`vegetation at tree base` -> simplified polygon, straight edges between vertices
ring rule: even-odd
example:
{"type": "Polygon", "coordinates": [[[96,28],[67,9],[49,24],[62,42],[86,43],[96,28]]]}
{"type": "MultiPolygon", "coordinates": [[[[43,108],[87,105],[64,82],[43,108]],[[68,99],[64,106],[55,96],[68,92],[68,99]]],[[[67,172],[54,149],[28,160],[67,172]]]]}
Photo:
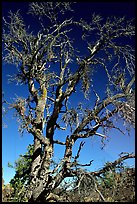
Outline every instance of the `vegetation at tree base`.
{"type": "Polygon", "coordinates": [[[89,179],[88,185],[84,180],[83,182],[83,186],[78,188],[78,189],[73,191],[73,189],[65,198],[65,194],[64,193],[65,200],[63,201],[76,202],[135,202],[135,169],[129,168],[126,169],[121,173],[109,172],[105,172],[106,176],[98,180],[97,178],[96,183],[97,184],[93,183],[93,178],[89,179]],[[128,172],[132,172],[129,175],[128,172]]]}
{"type": "Polygon", "coordinates": [[[10,202],[11,200],[11,196],[14,189],[12,188],[10,184],[4,185],[3,172],[3,168],[2,171],[2,202],[10,202]]]}
{"type": "MultiPolygon", "coordinates": [[[[17,71],[14,76],[11,76],[10,81],[19,85],[24,85],[28,94],[25,98],[22,96],[17,97],[14,102],[4,100],[2,105],[8,105],[10,109],[14,109],[16,114],[17,119],[20,124],[19,131],[22,133],[26,132],[33,136],[35,142],[28,147],[27,153],[19,158],[15,165],[16,174],[10,183],[12,190],[8,199],[17,202],[32,202],[67,201],[125,201],[127,199],[126,194],[119,198],[119,192],[123,192],[129,182],[130,190],[129,201],[134,201],[134,168],[132,175],[127,174],[128,170],[121,173],[117,172],[118,165],[126,159],[135,158],[134,154],[126,153],[120,156],[116,161],[107,163],[103,168],[98,171],[90,172],[85,171],[84,167],[92,165],[92,160],[85,164],[80,164],[78,160],[87,138],[95,136],[99,136],[103,144],[108,137],[108,131],[112,129],[122,132],[115,120],[121,118],[124,125],[135,126],[135,57],[134,42],[135,31],[134,20],[126,20],[126,18],[109,17],[105,19],[98,15],[92,14],[90,23],[82,19],[69,18],[65,16],[67,12],[71,12],[73,5],[69,2],[30,2],[28,15],[32,15],[39,25],[36,30],[31,31],[31,25],[28,27],[18,11],[15,13],[10,12],[8,18],[3,17],[3,43],[4,51],[3,60],[7,63],[13,64],[17,67],[17,71]],[[57,164],[54,160],[55,145],[62,146],[63,156],[57,164]],[[82,93],[85,98],[86,104],[78,100],[73,108],[70,103],[72,96],[82,93]],[[102,94],[100,92],[96,75],[101,69],[104,74],[104,80],[102,80],[102,94]],[[79,31],[79,37],[82,46],[78,46],[72,38],[73,32],[77,28],[79,31]],[[77,152],[72,153],[77,140],[81,140],[77,152]],[[70,182],[66,182],[66,178],[72,178],[72,187],[70,182]],[[63,139],[58,136],[62,134],[65,135],[63,139]],[[71,186],[72,190],[68,190],[71,186]]],[[[6,186],[4,186],[3,192],[5,192],[6,186]]],[[[2,200],[6,200],[5,195],[2,200]]]]}
{"type": "Polygon", "coordinates": [[[12,201],[15,202],[19,202],[26,201],[21,195],[25,190],[24,186],[25,186],[26,183],[29,183],[30,178],[29,178],[31,170],[31,166],[33,155],[33,145],[29,145],[27,149],[29,149],[28,150],[25,155],[20,155],[20,158],[15,162],[15,166],[9,165],[9,167],[14,168],[16,173],[13,179],[11,179],[10,184],[14,190],[14,192],[12,194],[12,201]]]}
{"type": "MultiPolygon", "coordinates": [[[[53,192],[48,198],[50,202],[57,202],[55,201],[64,202],[120,202],[135,202],[135,168],[127,167],[124,162],[121,162],[114,167],[111,167],[102,173],[97,176],[93,176],[85,170],[81,173],[87,176],[83,176],[79,179],[75,179],[75,178],[71,181],[69,181],[56,189],[53,192]],[[66,191],[69,185],[71,188],[66,191]]],[[[16,166],[16,173],[14,177],[10,182],[10,184],[4,185],[4,181],[3,179],[2,196],[2,202],[23,202],[27,201],[22,197],[20,192],[22,192],[25,190],[24,185],[28,179],[30,163],[29,158],[26,162],[24,166],[19,164],[24,161],[24,157],[28,158],[30,150],[23,156],[21,155],[18,161],[15,162],[16,166]],[[21,174],[26,166],[27,170],[22,174],[21,174]]],[[[109,162],[104,165],[106,167],[110,164],[109,162]]],[[[29,146],[28,150],[32,149],[32,146],[29,146]]]]}

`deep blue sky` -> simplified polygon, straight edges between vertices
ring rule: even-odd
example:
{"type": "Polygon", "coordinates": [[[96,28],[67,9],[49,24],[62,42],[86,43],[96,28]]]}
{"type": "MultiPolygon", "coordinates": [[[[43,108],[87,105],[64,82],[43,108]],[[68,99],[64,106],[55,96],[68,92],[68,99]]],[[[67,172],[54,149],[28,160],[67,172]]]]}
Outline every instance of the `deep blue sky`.
{"type": "MultiPolygon", "coordinates": [[[[111,161],[115,160],[121,152],[135,152],[135,133],[133,129],[131,132],[131,136],[121,134],[117,131],[112,130],[108,135],[112,138],[106,144],[105,149],[101,150],[100,138],[96,137],[88,138],[84,148],[81,153],[80,162],[86,163],[93,159],[94,160],[93,165],[90,169],[92,170],[97,169],[103,166],[104,162],[111,161]]],[[[24,154],[28,145],[34,141],[31,135],[24,134],[21,138],[18,132],[18,124],[15,119],[16,118],[12,119],[12,111],[8,113],[6,120],[8,127],[2,129],[2,165],[4,169],[4,177],[5,183],[8,183],[14,174],[14,170],[7,167],[8,160],[12,163],[18,158],[20,154],[24,154]]],[[[103,17],[112,16],[126,16],[127,18],[131,18],[135,17],[135,7],[134,3],[114,3],[110,2],[102,3],[104,2],[90,3],[91,2],[84,3],[80,2],[78,5],[74,5],[75,10],[76,8],[75,17],[76,19],[83,18],[89,20],[91,16],[94,12],[103,16],[103,17]]],[[[3,63],[2,70],[2,88],[5,93],[6,99],[10,99],[16,96],[15,94],[24,96],[27,94],[24,86],[21,87],[16,85],[7,83],[8,75],[13,74],[16,70],[15,66],[7,65],[3,63]]],[[[3,16],[6,16],[9,10],[15,11],[20,9],[21,13],[26,21],[27,19],[27,24],[32,24],[32,28],[36,27],[35,21],[31,18],[26,17],[27,7],[28,3],[20,2],[2,2],[2,12],[3,16]]],[[[78,95],[73,95],[71,101],[71,106],[76,105],[76,100],[83,100],[82,96],[78,95]]],[[[55,147],[55,159],[58,160],[63,154],[60,148],[55,147]]],[[[98,77],[98,87],[101,92],[102,84],[102,76],[101,73],[98,77]]],[[[78,141],[74,147],[74,153],[78,148],[78,143],[81,141],[78,141]]],[[[134,160],[127,161],[129,165],[134,165],[134,160]]],[[[60,133],[60,138],[63,138],[63,133],[60,133]]],[[[119,120],[119,126],[121,127],[121,123],[119,120]]],[[[77,33],[74,34],[77,36],[77,33]]]]}

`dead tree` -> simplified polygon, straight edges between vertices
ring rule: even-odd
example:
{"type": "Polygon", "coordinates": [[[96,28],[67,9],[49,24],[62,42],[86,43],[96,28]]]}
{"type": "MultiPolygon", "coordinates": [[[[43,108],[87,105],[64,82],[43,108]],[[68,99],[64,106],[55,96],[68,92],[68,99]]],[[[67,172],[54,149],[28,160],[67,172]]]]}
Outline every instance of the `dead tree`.
{"type": "Polygon", "coordinates": [[[77,175],[77,166],[82,166],[91,165],[92,161],[84,165],[78,163],[77,160],[84,145],[82,141],[75,157],[72,157],[72,149],[78,139],[85,139],[95,135],[101,137],[104,141],[107,136],[98,131],[100,127],[105,131],[112,128],[117,128],[112,121],[115,116],[120,115],[133,124],[134,124],[134,106],[130,98],[134,98],[135,67],[134,63],[135,59],[134,48],[128,39],[134,38],[135,32],[134,21],[123,18],[109,17],[105,19],[98,15],[93,14],[91,22],[87,22],[83,20],[76,21],[75,18],[71,18],[63,20],[59,19],[60,13],[63,17],[64,12],[71,11],[71,4],[67,2],[32,2],[29,6],[29,14],[37,17],[40,26],[38,32],[32,32],[30,28],[26,26],[19,12],[14,13],[10,12],[8,19],[3,17],[3,35],[4,53],[3,60],[8,63],[12,63],[16,65],[18,69],[18,73],[10,79],[19,84],[24,84],[29,92],[28,98],[19,98],[9,106],[15,109],[20,120],[22,129],[24,129],[34,137],[34,152],[33,161],[31,167],[30,181],[26,188],[26,197],[30,202],[46,200],[56,187],[57,188],[66,177],[72,177],[77,175]],[[94,103],[94,107],[87,107],[83,104],[78,104],[77,108],[71,107],[68,103],[72,94],[77,94],[80,87],[80,82],[85,98],[89,98],[94,103]],[[94,78],[94,74],[100,69],[104,70],[104,74],[107,79],[106,84],[106,92],[103,99],[98,92],[94,78]],[[82,31],[82,39],[85,44],[85,50],[86,56],[81,54],[81,50],[77,51],[75,41],[73,42],[70,35],[76,27],[82,31]],[[53,168],[51,168],[55,144],[65,146],[64,156],[58,164],[53,168]],[[56,130],[64,132],[64,140],[55,140],[56,130]],[[70,130],[69,136],[64,131],[68,129],[70,130]]]}

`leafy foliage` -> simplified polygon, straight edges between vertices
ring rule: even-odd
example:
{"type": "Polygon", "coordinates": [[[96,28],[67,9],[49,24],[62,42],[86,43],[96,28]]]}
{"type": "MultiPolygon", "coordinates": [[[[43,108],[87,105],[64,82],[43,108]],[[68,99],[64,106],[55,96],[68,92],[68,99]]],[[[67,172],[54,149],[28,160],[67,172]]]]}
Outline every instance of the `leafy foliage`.
{"type": "Polygon", "coordinates": [[[11,186],[14,190],[12,194],[12,201],[15,202],[21,202],[25,199],[21,196],[21,193],[25,190],[24,186],[28,184],[30,180],[30,176],[29,175],[31,170],[31,166],[33,153],[33,145],[29,145],[27,149],[28,150],[24,155],[20,155],[19,159],[16,161],[15,162],[15,166],[14,166],[10,164],[7,166],[14,168],[15,168],[15,175],[13,179],[11,179],[10,184],[11,186]]]}

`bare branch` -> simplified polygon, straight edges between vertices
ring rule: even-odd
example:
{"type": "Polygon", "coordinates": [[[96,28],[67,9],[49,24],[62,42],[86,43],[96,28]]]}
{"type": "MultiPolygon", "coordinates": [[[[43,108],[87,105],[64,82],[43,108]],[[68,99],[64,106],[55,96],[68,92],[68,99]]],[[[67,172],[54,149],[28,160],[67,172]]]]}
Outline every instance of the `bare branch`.
{"type": "Polygon", "coordinates": [[[119,164],[123,161],[130,158],[135,158],[135,154],[134,153],[128,154],[130,153],[127,154],[123,156],[122,156],[113,162],[108,163],[107,165],[98,171],[92,172],[89,173],[94,176],[98,176],[108,170],[114,167],[118,164],[119,164]]]}
{"type": "Polygon", "coordinates": [[[79,148],[77,154],[74,158],[74,162],[75,161],[79,158],[80,154],[80,152],[85,143],[86,142],[81,142],[79,146],[79,148]]]}
{"type": "Polygon", "coordinates": [[[58,140],[54,140],[53,143],[62,145],[66,145],[66,143],[64,142],[62,142],[58,140]]]}
{"type": "Polygon", "coordinates": [[[91,166],[91,165],[94,160],[91,160],[89,163],[85,164],[79,164],[77,163],[78,166],[83,166],[83,167],[87,166],[91,166]]]}
{"type": "Polygon", "coordinates": [[[99,136],[106,139],[107,138],[109,137],[103,134],[99,133],[96,132],[95,135],[99,136]]]}

